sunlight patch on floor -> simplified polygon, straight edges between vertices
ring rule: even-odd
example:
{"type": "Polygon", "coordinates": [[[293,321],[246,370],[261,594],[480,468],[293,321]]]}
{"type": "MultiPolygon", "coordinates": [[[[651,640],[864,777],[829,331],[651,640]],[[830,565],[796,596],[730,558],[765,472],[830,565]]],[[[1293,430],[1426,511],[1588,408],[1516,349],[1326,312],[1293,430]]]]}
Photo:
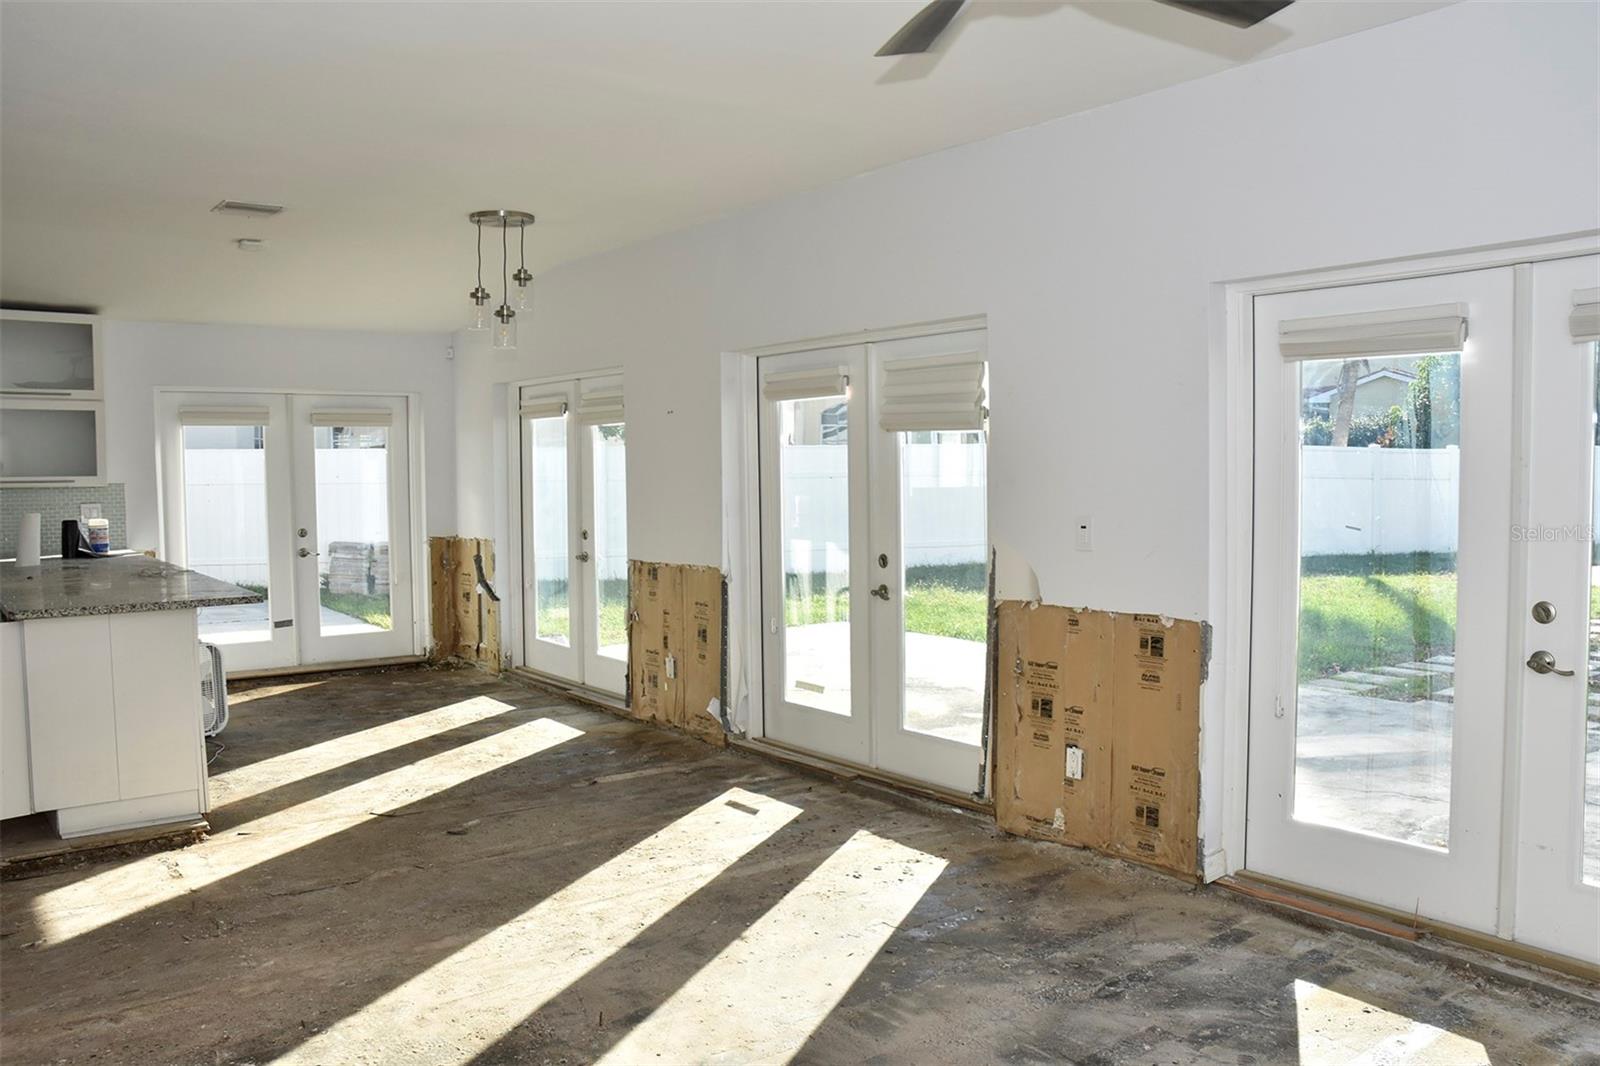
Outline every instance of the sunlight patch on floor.
{"type": "Polygon", "coordinates": [[[786,1062],[797,1054],[875,957],[946,866],[947,861],[862,830],[855,834],[621,1041],[600,1061],[618,1066],[646,1063],[723,1062],[786,1062]]]}
{"type": "Polygon", "coordinates": [[[552,719],[538,719],[430,756],[239,825],[186,850],[148,856],[47,892],[33,902],[33,913],[45,946],[58,944],[192,892],[358,826],[374,818],[446,790],[582,735],[582,731],[552,719]]]}
{"type": "Polygon", "coordinates": [[[594,869],[277,1060],[279,1064],[331,1062],[358,1045],[374,1062],[468,1063],[538,1009],[636,937],[797,816],[801,808],[735,787],[682,817],[594,869]]]}
{"type": "Polygon", "coordinates": [[[1294,981],[1299,1045],[1299,1066],[1487,1066],[1490,1061],[1487,1051],[1481,1043],[1303,980],[1294,981]]]}
{"type": "Polygon", "coordinates": [[[307,779],[398,747],[514,710],[513,706],[490,697],[480,696],[353,732],[213,775],[211,785],[214,809],[220,809],[296,781],[307,779]]]}

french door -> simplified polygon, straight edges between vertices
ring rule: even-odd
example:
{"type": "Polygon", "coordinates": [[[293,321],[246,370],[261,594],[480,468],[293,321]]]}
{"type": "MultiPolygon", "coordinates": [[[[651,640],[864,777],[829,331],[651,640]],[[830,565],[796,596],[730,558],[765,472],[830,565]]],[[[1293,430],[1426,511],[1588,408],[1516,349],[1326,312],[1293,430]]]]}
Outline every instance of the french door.
{"type": "Polygon", "coordinates": [[[524,660],[529,669],[620,696],[626,687],[627,643],[626,433],[620,376],[600,376],[521,387],[519,398],[522,536],[524,595],[524,660]]]}
{"type": "Polygon", "coordinates": [[[165,556],[176,563],[262,593],[266,603],[202,609],[199,613],[200,638],[220,646],[228,671],[244,671],[405,656],[418,651],[412,574],[411,481],[407,400],[397,397],[166,392],[160,396],[165,556]]]}
{"type": "Polygon", "coordinates": [[[986,519],[985,335],[975,331],[770,356],[760,361],[760,413],[764,719],[766,737],[818,754],[965,793],[981,787],[981,737],[985,690],[988,542],[986,519]]]}
{"type": "Polygon", "coordinates": [[[1569,323],[1573,294],[1597,269],[1592,257],[1256,298],[1255,554],[1246,866],[1253,871],[1478,931],[1511,937],[1591,960],[1599,956],[1593,842],[1598,829],[1593,796],[1596,726],[1587,709],[1596,428],[1594,346],[1573,340],[1569,323]]]}

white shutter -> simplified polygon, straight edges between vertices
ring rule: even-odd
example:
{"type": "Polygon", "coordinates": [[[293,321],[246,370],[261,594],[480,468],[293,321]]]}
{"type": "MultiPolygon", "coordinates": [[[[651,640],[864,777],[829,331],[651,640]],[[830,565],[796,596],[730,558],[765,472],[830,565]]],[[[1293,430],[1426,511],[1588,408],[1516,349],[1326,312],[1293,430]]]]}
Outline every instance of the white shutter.
{"type": "Polygon", "coordinates": [[[539,395],[528,389],[523,389],[520,395],[519,415],[523,419],[562,417],[568,413],[568,404],[565,395],[539,395]]]}
{"type": "Polygon", "coordinates": [[[1418,354],[1460,351],[1467,335],[1467,305],[1462,302],[1421,307],[1288,320],[1279,324],[1280,355],[1286,360],[1327,359],[1368,356],[1418,354]]]}
{"type": "Polygon", "coordinates": [[[883,384],[879,396],[879,420],[881,428],[889,432],[924,430],[978,430],[984,428],[988,413],[985,405],[984,364],[978,350],[924,359],[910,359],[887,363],[883,369],[883,384]]]}
{"type": "Polygon", "coordinates": [[[850,382],[845,367],[826,367],[822,368],[767,374],[763,382],[762,391],[764,399],[775,401],[815,398],[845,395],[850,382]]]}
{"type": "Polygon", "coordinates": [[[1573,307],[1569,320],[1573,341],[1578,342],[1591,342],[1600,340],[1600,287],[1574,291],[1572,299],[1573,307]]]}
{"type": "Polygon", "coordinates": [[[268,425],[270,421],[270,409],[266,407],[217,407],[211,408],[189,407],[180,408],[178,412],[179,424],[185,426],[241,426],[268,425]]]}
{"type": "Polygon", "coordinates": [[[351,427],[388,426],[392,424],[393,416],[391,411],[387,409],[336,410],[314,410],[311,415],[311,425],[318,426],[351,427]]]}
{"type": "Polygon", "coordinates": [[[578,401],[576,415],[579,421],[586,424],[601,424],[620,423],[625,420],[622,385],[613,385],[580,394],[578,401]]]}

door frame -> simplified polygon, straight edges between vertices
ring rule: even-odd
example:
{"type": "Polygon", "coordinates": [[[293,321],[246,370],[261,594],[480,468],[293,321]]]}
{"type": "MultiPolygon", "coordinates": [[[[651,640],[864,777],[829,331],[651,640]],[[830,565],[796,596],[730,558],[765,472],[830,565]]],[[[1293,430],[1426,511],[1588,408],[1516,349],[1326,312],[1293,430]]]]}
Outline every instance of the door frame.
{"type": "MultiPolygon", "coordinates": [[[[729,695],[733,719],[749,741],[770,741],[766,725],[762,591],[761,473],[759,412],[760,403],[758,360],[770,356],[978,330],[988,331],[988,315],[980,313],[891,327],[869,328],[723,352],[722,440],[724,445],[724,568],[729,574],[729,695]]],[[[990,795],[989,759],[984,758],[981,790],[966,794],[986,804],[990,795]]],[[[890,772],[881,772],[883,779],[903,784],[905,780],[890,772]]],[[[878,776],[873,768],[851,763],[850,767],[878,776]]]]}
{"type": "MultiPolygon", "coordinates": [[[[1204,881],[1246,871],[1246,794],[1248,782],[1251,639],[1254,541],[1255,358],[1253,302],[1257,296],[1415,278],[1600,253],[1600,229],[1576,235],[1545,238],[1418,257],[1245,278],[1214,284],[1209,303],[1210,461],[1213,489],[1210,495],[1208,581],[1216,642],[1213,681],[1202,689],[1201,775],[1203,783],[1201,832],[1208,845],[1204,858],[1204,881]]],[[[1515,839],[1522,713],[1519,682],[1508,686],[1501,826],[1502,839],[1515,839]]],[[[1513,373],[1519,411],[1513,418],[1512,434],[1517,463],[1526,461],[1529,436],[1520,408],[1528,383],[1529,326],[1519,312],[1513,327],[1513,373]]],[[[1509,939],[1515,906],[1515,849],[1501,848],[1498,936],[1509,939]]],[[[1521,677],[1520,644],[1507,648],[1508,676],[1521,677]]],[[[1525,572],[1526,559],[1516,552],[1512,559],[1513,576],[1525,572]]],[[[1512,505],[1521,513],[1520,485],[1512,505]]],[[[1512,588],[1513,603],[1521,603],[1517,589],[1512,588]]],[[[1512,632],[1522,632],[1519,618],[1512,632]]]]}
{"type": "MultiPolygon", "coordinates": [[[[414,392],[371,390],[335,390],[332,395],[404,399],[407,411],[407,447],[410,538],[412,628],[411,655],[424,655],[431,641],[431,602],[428,575],[428,555],[426,513],[426,482],[424,467],[422,395],[414,392]]],[[[170,431],[172,417],[184,396],[215,398],[220,396],[282,398],[287,426],[293,396],[331,395],[308,388],[192,386],[157,385],[152,389],[156,458],[157,542],[163,555],[171,554],[172,537],[182,533],[171,528],[172,509],[169,494],[182,488],[168,483],[181,458],[169,454],[175,442],[170,431]]],[[[266,669],[267,673],[288,672],[312,668],[301,662],[297,634],[294,666],[266,669]]],[[[286,445],[293,478],[292,433],[286,445]]],[[[288,488],[291,508],[294,494],[292,480],[288,488]]],[[[293,572],[288,578],[293,597],[293,572]]],[[[245,669],[236,673],[255,674],[255,670],[245,669]]],[[[339,664],[317,664],[319,669],[339,664]]]]}

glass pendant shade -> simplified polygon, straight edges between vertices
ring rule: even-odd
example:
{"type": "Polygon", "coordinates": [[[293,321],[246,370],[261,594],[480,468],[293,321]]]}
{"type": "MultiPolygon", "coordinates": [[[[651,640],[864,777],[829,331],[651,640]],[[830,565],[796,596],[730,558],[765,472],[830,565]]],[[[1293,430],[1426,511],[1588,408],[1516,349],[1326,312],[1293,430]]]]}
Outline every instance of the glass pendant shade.
{"type": "Polygon", "coordinates": [[[483,331],[489,328],[490,315],[485,304],[478,303],[474,306],[473,313],[468,329],[474,331],[483,331]]]}
{"type": "Polygon", "coordinates": [[[517,326],[515,317],[497,318],[493,326],[492,339],[492,347],[496,350],[515,350],[517,346],[517,326]]]}
{"type": "Polygon", "coordinates": [[[531,302],[531,287],[525,283],[519,283],[512,294],[511,304],[514,309],[520,312],[528,310],[531,302]]]}

